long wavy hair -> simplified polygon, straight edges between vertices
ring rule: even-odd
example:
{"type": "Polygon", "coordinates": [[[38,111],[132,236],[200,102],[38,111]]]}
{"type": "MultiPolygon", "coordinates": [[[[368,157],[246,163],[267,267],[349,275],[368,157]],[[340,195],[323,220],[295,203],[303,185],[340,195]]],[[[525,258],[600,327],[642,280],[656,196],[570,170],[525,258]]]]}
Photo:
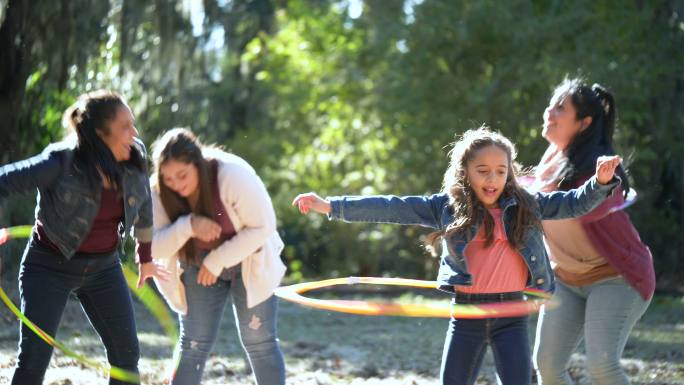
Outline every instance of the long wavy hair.
{"type": "Polygon", "coordinates": [[[74,155],[74,160],[78,167],[84,170],[89,184],[94,188],[102,185],[102,175],[106,178],[116,187],[120,186],[122,171],[122,164],[128,163],[142,171],[145,169],[145,157],[135,145],[131,149],[131,155],[129,159],[123,162],[118,162],[109,148],[102,140],[97,133],[107,136],[111,133],[110,123],[116,116],[120,109],[129,107],[121,95],[109,90],[98,90],[81,95],[76,102],[66,109],[62,118],[63,125],[75,132],[77,139],[74,155]]]}
{"type": "Polygon", "coordinates": [[[452,234],[465,231],[474,225],[484,224],[484,233],[487,247],[492,244],[494,233],[494,220],[483,204],[477,197],[468,180],[467,167],[481,149],[491,146],[495,146],[505,152],[508,158],[508,174],[504,189],[499,199],[514,198],[517,204],[514,208],[514,218],[511,230],[511,236],[508,241],[514,248],[522,245],[526,230],[531,226],[541,228],[540,219],[533,213],[536,202],[530,193],[520,186],[516,178],[520,173],[520,168],[515,164],[516,150],[511,141],[499,133],[491,131],[488,127],[484,126],[477,129],[468,130],[455,142],[449,154],[450,160],[449,166],[444,175],[442,192],[448,195],[454,219],[445,231],[431,233],[427,238],[427,248],[434,252],[436,242],[440,236],[447,238],[452,234]]]}
{"type": "MultiPolygon", "coordinates": [[[[589,116],[592,118],[589,126],[577,134],[563,152],[568,161],[564,165],[559,172],[559,189],[566,190],[576,187],[581,181],[595,172],[597,158],[604,155],[615,155],[613,140],[617,117],[616,105],[612,93],[604,87],[598,84],[594,84],[590,87],[580,78],[566,79],[554,89],[553,96],[569,96],[570,101],[576,110],[576,119],[581,120],[589,116]]],[[[624,194],[628,193],[630,186],[625,170],[621,164],[615,172],[620,177],[624,194]]]]}
{"type": "MultiPolygon", "coordinates": [[[[152,147],[153,151],[154,174],[153,178],[156,183],[162,204],[171,222],[175,221],[178,217],[192,213],[212,218],[213,214],[212,190],[213,184],[211,173],[211,159],[207,159],[203,154],[204,146],[190,130],[183,128],[175,128],[168,131],[155,141],[152,147]],[[188,200],[171,189],[164,183],[161,168],[165,163],[171,160],[194,165],[198,170],[199,197],[197,205],[193,208],[189,204],[188,200]]],[[[199,265],[201,263],[195,249],[192,238],[181,248],[180,258],[186,262],[199,265]]]]}

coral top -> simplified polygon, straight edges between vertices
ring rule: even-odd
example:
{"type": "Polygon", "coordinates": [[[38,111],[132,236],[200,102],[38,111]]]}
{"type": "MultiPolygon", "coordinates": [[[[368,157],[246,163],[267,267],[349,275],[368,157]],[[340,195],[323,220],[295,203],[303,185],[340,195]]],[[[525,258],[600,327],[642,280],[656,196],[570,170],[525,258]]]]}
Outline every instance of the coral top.
{"type": "Polygon", "coordinates": [[[525,289],[528,277],[528,269],[521,255],[509,244],[503,224],[501,209],[488,209],[495,222],[493,243],[489,247],[485,247],[484,226],[480,228],[475,238],[469,242],[464,251],[469,273],[473,276],[473,286],[456,286],[457,291],[468,293],[500,293],[520,291],[525,289]]]}

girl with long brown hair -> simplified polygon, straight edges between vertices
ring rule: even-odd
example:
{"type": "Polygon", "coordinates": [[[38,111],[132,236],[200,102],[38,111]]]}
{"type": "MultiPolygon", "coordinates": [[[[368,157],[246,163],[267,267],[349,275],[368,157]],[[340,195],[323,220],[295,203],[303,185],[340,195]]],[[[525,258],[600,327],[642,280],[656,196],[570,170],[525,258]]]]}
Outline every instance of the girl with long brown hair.
{"type": "Polygon", "coordinates": [[[276,219],[272,203],[264,184],[249,164],[237,156],[210,146],[204,146],[193,133],[186,129],[178,128],[167,132],[155,143],[153,157],[156,171],[151,180],[154,216],[153,256],[172,272],[168,282],[158,281],[158,286],[171,308],[180,314],[180,338],[176,351],[178,365],[172,377],[172,384],[199,384],[203,373],[205,362],[217,338],[224,308],[230,295],[240,339],[249,359],[257,384],[277,385],[285,383],[284,361],[277,337],[277,300],[273,293],[284,275],[285,267],[279,257],[283,244],[276,229],[276,219]]]}
{"type": "MultiPolygon", "coordinates": [[[[468,131],[454,144],[449,165],[444,177],[443,192],[428,196],[343,196],[324,199],[313,193],[300,194],[293,202],[303,214],[311,210],[343,221],[419,225],[435,229],[441,242],[442,255],[437,281],[440,289],[454,294],[454,303],[465,304],[488,303],[523,299],[523,289],[531,287],[550,292],[554,287],[552,271],[543,246],[540,220],[579,216],[601,203],[618,183],[613,172],[621,161],[617,156],[601,158],[596,162],[595,176],[579,188],[565,193],[545,193],[529,194],[517,183],[515,162],[516,152],[512,143],[502,135],[483,128],[468,131]]],[[[532,375],[527,328],[527,316],[503,318],[463,319],[456,315],[450,322],[442,356],[441,373],[442,384],[470,385],[475,382],[487,345],[491,345],[499,378],[504,385],[529,384],[532,375]]]]}

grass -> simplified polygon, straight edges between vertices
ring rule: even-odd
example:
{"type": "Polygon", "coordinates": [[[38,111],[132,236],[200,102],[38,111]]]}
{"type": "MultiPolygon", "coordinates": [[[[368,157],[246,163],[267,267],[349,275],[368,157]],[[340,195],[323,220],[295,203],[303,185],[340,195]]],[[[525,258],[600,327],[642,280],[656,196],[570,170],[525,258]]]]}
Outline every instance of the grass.
{"type": "MultiPolygon", "coordinates": [[[[316,385],[321,384],[379,384],[436,385],[442,348],[448,320],[440,319],[397,317],[368,317],[338,313],[308,308],[280,301],[279,334],[286,361],[288,384],[316,385]]],[[[684,383],[684,297],[656,297],[645,315],[636,326],[627,345],[622,363],[633,384],[671,385],[684,383]]],[[[239,344],[231,310],[227,309],[223,319],[219,339],[206,367],[203,384],[248,384],[253,383],[241,348],[239,344]]],[[[162,385],[171,364],[172,343],[163,333],[157,321],[140,305],[135,304],[142,355],[140,368],[144,384],[162,385]]],[[[69,303],[57,338],[69,347],[88,356],[104,361],[104,353],[102,345],[75,300],[69,303]]],[[[74,385],[106,383],[105,377],[56,352],[53,356],[44,384],[74,385]]],[[[9,383],[15,361],[18,324],[6,308],[0,311],[0,384],[9,383]]],[[[571,372],[580,385],[590,383],[583,368],[584,355],[578,353],[573,355],[571,372]]],[[[489,353],[478,380],[479,385],[495,383],[492,358],[489,353]]],[[[398,297],[401,302],[428,302],[437,300],[432,296],[419,293],[409,293],[398,297]]],[[[536,317],[531,317],[530,334],[532,339],[536,317]]],[[[321,296],[333,296],[330,291],[321,296]]],[[[2,285],[7,289],[10,284],[2,285]]]]}

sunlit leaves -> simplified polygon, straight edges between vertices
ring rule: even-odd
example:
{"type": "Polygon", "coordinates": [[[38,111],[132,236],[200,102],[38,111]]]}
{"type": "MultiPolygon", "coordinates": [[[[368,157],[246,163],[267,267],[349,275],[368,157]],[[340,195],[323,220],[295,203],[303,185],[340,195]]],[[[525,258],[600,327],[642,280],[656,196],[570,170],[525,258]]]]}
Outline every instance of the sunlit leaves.
{"type": "MultiPolygon", "coordinates": [[[[24,140],[41,146],[62,134],[58,122],[61,112],[76,94],[104,86],[122,91],[131,101],[142,137],[149,143],[163,130],[176,126],[189,126],[206,142],[222,144],[253,164],[268,186],[278,213],[280,231],[288,244],[284,253],[294,277],[358,273],[430,275],[435,263],[419,247],[423,229],[332,223],[321,217],[299,215],[289,204],[299,192],[316,191],[323,195],[384,193],[423,194],[438,191],[446,165],[448,145],[462,131],[485,123],[511,137],[519,145],[519,160],[526,166],[535,165],[547,144],[540,134],[543,111],[554,86],[566,76],[582,75],[615,91],[620,116],[615,145],[627,159],[641,201],[630,210],[656,257],[674,267],[678,257],[677,224],[681,227],[684,177],[681,170],[684,143],[681,66],[684,61],[682,18],[666,1],[628,2],[583,0],[578,2],[407,0],[324,1],[204,0],[192,16],[181,1],[144,3],[122,0],[86,5],[80,0],[66,10],[80,9],[51,40],[42,35],[34,49],[33,63],[25,82],[27,94],[21,125],[24,140]],[[663,216],[670,218],[666,227],[658,220],[663,216]]],[[[50,25],[53,8],[36,8],[35,24],[50,25]]]]}

